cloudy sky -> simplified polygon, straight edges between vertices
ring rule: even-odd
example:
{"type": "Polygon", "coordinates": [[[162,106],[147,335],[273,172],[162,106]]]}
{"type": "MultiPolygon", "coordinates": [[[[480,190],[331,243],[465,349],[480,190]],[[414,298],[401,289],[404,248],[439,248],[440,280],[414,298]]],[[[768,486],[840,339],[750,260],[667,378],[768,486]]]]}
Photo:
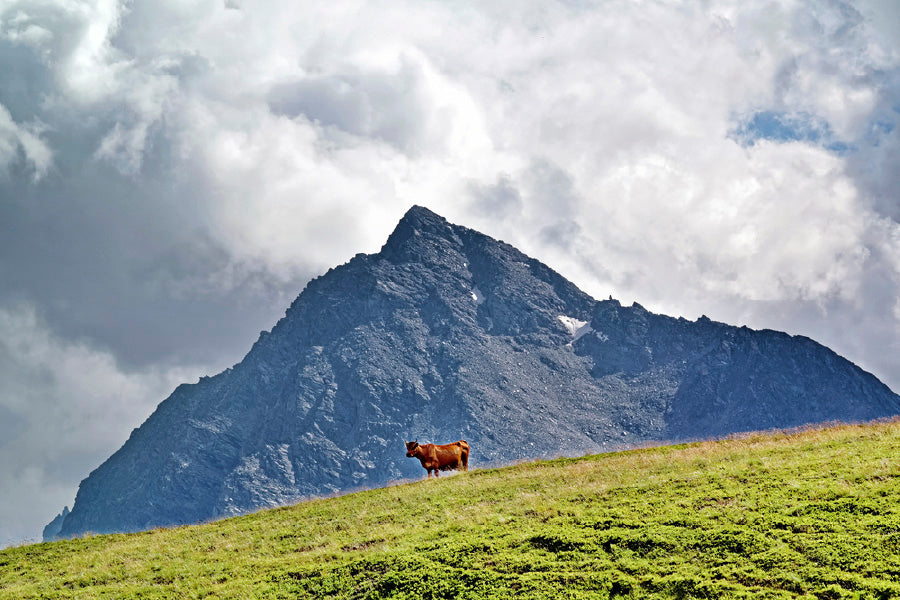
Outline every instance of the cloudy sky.
{"type": "Polygon", "coordinates": [[[452,220],[509,242],[559,271],[595,297],[613,296],[658,312],[802,334],[823,342],[900,391],[900,4],[892,0],[743,1],[609,0],[454,2],[419,0],[301,2],[236,0],[0,0],[0,546],[39,538],[42,526],[73,500],[78,482],[117,448],[177,384],[220,371],[241,359],[261,331],[270,328],[309,279],[361,252],[376,252],[409,205],[423,204],[452,220]]]}

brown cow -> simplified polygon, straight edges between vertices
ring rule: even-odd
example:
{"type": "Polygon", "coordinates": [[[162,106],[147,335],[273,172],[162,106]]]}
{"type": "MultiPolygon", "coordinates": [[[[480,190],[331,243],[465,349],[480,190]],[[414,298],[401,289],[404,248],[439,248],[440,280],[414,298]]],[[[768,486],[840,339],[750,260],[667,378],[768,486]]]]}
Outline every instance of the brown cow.
{"type": "Polygon", "coordinates": [[[416,441],[406,442],[407,457],[418,458],[430,477],[433,471],[436,478],[441,470],[459,469],[466,472],[468,468],[469,445],[466,441],[462,440],[454,443],[443,445],[427,444],[421,445],[416,441]]]}

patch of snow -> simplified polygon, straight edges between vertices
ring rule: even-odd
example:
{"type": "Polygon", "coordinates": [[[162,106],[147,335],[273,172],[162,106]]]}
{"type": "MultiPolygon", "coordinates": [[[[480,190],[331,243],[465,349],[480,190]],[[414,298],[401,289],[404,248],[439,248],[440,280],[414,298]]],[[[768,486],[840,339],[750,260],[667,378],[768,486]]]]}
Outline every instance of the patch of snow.
{"type": "Polygon", "coordinates": [[[581,327],[587,323],[585,321],[581,321],[577,319],[563,315],[559,315],[558,318],[569,331],[570,335],[574,336],[576,331],[581,327]]]}
{"type": "Polygon", "coordinates": [[[471,292],[472,297],[476,304],[477,305],[481,305],[485,300],[483,293],[479,289],[478,287],[474,287],[471,292]]]}
{"type": "Polygon", "coordinates": [[[559,315],[558,318],[569,332],[573,339],[569,344],[569,345],[583,336],[593,331],[587,321],[583,321],[575,318],[563,315],[559,315]]]}
{"type": "Polygon", "coordinates": [[[608,341],[609,337],[604,333],[600,331],[594,331],[594,335],[602,342],[604,342],[608,341]]]}

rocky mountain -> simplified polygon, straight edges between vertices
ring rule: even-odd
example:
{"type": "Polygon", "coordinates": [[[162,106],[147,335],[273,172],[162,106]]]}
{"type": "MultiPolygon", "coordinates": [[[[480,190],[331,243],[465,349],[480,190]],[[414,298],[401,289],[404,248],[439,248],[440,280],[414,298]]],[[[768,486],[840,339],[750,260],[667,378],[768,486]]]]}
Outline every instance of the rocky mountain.
{"type": "Polygon", "coordinates": [[[595,301],[548,267],[504,243],[441,218],[425,208],[412,207],[377,254],[361,255],[311,281],[271,331],[262,334],[242,362],[218,375],[178,387],[116,453],[82,481],[72,511],[64,516],[57,535],[136,530],[202,521],[293,501],[424,475],[418,461],[405,458],[404,440],[447,442],[465,438],[471,445],[470,466],[615,449],[643,442],[715,437],[741,431],[789,427],[830,420],[861,421],[900,413],[900,398],[874,377],[811,339],[713,322],[705,317],[693,322],[651,313],[637,304],[625,306],[614,300],[595,301]]]}
{"type": "Polygon", "coordinates": [[[44,528],[42,534],[44,540],[52,540],[58,538],[63,522],[70,511],[66,505],[63,510],[49,523],[44,528]]]}

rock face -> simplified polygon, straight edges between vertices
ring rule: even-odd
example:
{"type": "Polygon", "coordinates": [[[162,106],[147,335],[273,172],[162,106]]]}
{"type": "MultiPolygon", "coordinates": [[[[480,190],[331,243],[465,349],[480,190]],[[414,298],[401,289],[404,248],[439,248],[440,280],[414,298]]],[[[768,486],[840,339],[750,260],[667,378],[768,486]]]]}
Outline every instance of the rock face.
{"type": "Polygon", "coordinates": [[[63,510],[49,523],[44,528],[42,534],[44,540],[47,541],[57,539],[59,535],[64,520],[70,512],[68,506],[65,506],[63,510]]]}
{"type": "Polygon", "coordinates": [[[66,516],[57,535],[137,530],[202,521],[301,499],[424,476],[418,461],[405,458],[404,440],[444,443],[464,438],[471,444],[471,466],[609,450],[651,440],[680,440],[832,420],[861,421],[900,413],[900,398],[875,378],[816,342],[782,333],[739,328],[701,318],[693,322],[650,313],[638,304],[627,307],[614,300],[595,301],[548,267],[501,242],[447,221],[426,209],[413,206],[377,255],[361,255],[311,281],[270,333],[263,333],[242,362],[222,373],[176,389],[120,449],[82,482],[72,512],[66,516]]]}

